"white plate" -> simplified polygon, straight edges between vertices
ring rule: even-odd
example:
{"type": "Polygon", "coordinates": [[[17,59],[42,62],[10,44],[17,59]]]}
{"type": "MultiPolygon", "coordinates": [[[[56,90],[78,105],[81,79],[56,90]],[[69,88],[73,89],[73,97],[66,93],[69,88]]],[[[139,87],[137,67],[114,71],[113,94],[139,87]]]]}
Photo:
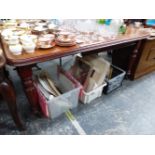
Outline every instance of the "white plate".
{"type": "Polygon", "coordinates": [[[151,35],[152,36],[154,37],[155,36],[155,32],[152,32],[151,35]]]}
{"type": "Polygon", "coordinates": [[[56,44],[59,46],[62,46],[67,47],[76,45],[76,42],[70,43],[65,43],[57,42],[56,40],[56,44]]]}
{"type": "Polygon", "coordinates": [[[45,49],[52,48],[53,47],[57,44],[53,43],[50,45],[41,46],[38,48],[45,49]]]}

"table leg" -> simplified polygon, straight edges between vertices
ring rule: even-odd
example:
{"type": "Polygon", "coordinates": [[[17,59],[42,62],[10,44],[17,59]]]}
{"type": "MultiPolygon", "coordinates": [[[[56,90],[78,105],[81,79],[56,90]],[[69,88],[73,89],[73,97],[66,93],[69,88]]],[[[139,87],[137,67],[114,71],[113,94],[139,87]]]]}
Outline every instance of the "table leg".
{"type": "Polygon", "coordinates": [[[12,83],[7,79],[6,78],[4,74],[4,70],[1,69],[2,72],[0,80],[0,92],[2,96],[7,103],[11,114],[14,121],[19,130],[25,130],[25,128],[22,123],[19,117],[16,103],[16,97],[12,83]]]}
{"type": "Polygon", "coordinates": [[[17,70],[20,77],[22,81],[25,92],[29,102],[34,113],[34,114],[38,114],[40,113],[39,110],[40,112],[39,106],[38,95],[33,83],[33,79],[32,68],[34,66],[25,66],[23,67],[18,67],[17,70]]]}
{"type": "Polygon", "coordinates": [[[127,75],[132,81],[133,79],[133,74],[135,73],[133,73],[136,67],[137,58],[139,53],[139,51],[141,44],[142,41],[138,41],[138,42],[135,48],[131,54],[131,56],[129,62],[128,68],[127,75]]]}

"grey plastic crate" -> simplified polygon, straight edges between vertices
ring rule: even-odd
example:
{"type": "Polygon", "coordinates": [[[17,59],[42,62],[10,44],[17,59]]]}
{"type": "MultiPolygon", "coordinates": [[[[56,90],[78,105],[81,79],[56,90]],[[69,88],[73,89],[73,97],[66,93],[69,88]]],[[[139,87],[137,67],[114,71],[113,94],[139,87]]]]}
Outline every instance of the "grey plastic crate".
{"type": "Polygon", "coordinates": [[[120,87],[121,86],[126,73],[126,72],[118,67],[117,67],[113,65],[110,66],[113,68],[112,77],[111,79],[106,79],[107,85],[104,89],[103,93],[104,92],[106,94],[107,94],[120,87]]]}

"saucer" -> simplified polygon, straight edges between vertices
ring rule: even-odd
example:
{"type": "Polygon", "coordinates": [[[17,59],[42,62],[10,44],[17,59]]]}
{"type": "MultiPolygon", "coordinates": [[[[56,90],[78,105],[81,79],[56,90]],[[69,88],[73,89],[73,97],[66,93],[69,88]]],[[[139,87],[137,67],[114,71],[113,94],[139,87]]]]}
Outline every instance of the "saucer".
{"type": "Polygon", "coordinates": [[[39,48],[42,49],[48,49],[54,47],[56,45],[53,41],[53,43],[49,45],[40,46],[39,48]]]}
{"type": "Polygon", "coordinates": [[[67,43],[61,42],[60,42],[56,40],[57,41],[55,41],[58,46],[62,46],[67,47],[76,45],[76,42],[74,42],[76,41],[67,43]]]}

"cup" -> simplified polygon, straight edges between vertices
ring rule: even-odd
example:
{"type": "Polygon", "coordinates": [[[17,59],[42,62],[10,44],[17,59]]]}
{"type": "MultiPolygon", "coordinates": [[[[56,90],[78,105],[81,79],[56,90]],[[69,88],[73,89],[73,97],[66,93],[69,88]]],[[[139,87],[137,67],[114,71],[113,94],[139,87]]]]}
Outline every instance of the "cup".
{"type": "Polygon", "coordinates": [[[17,44],[15,45],[11,45],[9,46],[10,52],[14,55],[21,55],[22,53],[22,45],[21,44],[17,44]]]}
{"type": "Polygon", "coordinates": [[[35,52],[36,44],[32,43],[30,44],[23,44],[23,49],[24,49],[26,53],[34,53],[35,52]]]}

